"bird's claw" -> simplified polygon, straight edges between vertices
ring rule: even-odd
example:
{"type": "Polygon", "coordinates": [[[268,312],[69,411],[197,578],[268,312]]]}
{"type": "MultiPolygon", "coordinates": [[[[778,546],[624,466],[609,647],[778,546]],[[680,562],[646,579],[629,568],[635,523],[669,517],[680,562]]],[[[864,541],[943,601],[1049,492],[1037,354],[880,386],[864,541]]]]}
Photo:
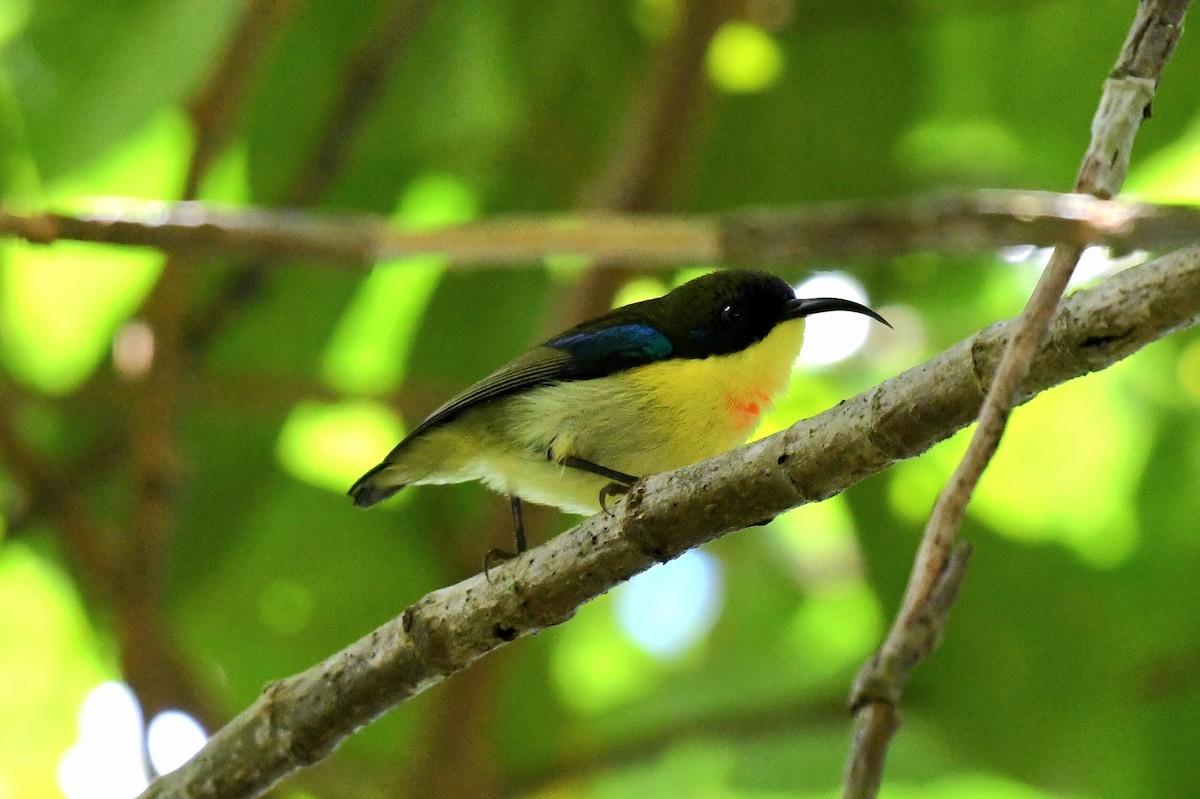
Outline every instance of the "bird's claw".
{"type": "Polygon", "coordinates": [[[494,548],[485,553],[483,560],[483,572],[488,583],[491,583],[490,572],[490,568],[497,566],[518,556],[519,553],[509,551],[498,548],[494,548]]]}
{"type": "Polygon", "coordinates": [[[599,493],[599,501],[603,512],[612,518],[614,515],[608,508],[606,503],[609,498],[615,496],[622,496],[630,490],[631,486],[614,481],[608,484],[601,489],[599,493]]]}

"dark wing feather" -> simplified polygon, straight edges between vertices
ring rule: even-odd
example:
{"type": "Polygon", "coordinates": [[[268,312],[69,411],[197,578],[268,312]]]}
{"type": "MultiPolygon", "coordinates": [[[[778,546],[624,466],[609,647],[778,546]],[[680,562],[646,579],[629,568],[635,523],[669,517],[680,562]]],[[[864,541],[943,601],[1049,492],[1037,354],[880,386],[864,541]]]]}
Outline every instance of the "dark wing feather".
{"type": "Polygon", "coordinates": [[[536,347],[451,399],[435,411],[410,433],[408,438],[414,437],[433,427],[448,421],[475,406],[497,398],[565,378],[569,369],[570,357],[567,353],[543,347],[536,347]]]}
{"type": "Polygon", "coordinates": [[[531,350],[450,400],[425,419],[407,438],[412,438],[431,428],[448,421],[471,408],[494,399],[558,381],[593,379],[669,357],[673,348],[669,339],[654,327],[634,323],[600,326],[604,320],[595,321],[575,328],[531,350]]]}
{"type": "Polygon", "coordinates": [[[575,379],[588,379],[610,375],[616,372],[668,358],[673,354],[674,347],[669,338],[655,327],[645,323],[631,322],[616,324],[610,319],[602,326],[590,323],[575,328],[546,343],[545,347],[563,351],[571,354],[570,378],[575,379]]]}

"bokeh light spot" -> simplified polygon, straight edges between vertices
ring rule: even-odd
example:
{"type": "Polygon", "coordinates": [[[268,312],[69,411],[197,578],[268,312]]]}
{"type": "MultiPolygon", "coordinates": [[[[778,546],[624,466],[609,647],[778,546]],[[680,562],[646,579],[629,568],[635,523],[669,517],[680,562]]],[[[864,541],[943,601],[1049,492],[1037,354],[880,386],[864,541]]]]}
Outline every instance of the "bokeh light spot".
{"type": "Polygon", "coordinates": [[[180,711],[169,710],[158,714],[151,722],[147,730],[147,749],[151,765],[157,774],[166,774],[180,767],[198,752],[205,744],[207,737],[203,729],[197,721],[189,715],[180,711]]]}
{"type": "Polygon", "coordinates": [[[1,797],[56,796],[56,766],[64,750],[77,738],[79,710],[84,697],[109,673],[91,632],[90,620],[69,578],[47,553],[39,553],[19,539],[0,543],[0,659],[0,793],[1,797]]]}
{"type": "MultiPolygon", "coordinates": [[[[446,261],[439,255],[422,255],[379,264],[362,282],[335,331],[324,357],[323,376],[333,386],[348,393],[379,394],[399,384],[406,370],[408,353],[426,307],[441,278],[446,261]]],[[[451,175],[429,174],[414,180],[402,198],[394,218],[399,226],[411,230],[465,222],[476,216],[477,198],[470,187],[451,175]]]]}
{"type": "Polygon", "coordinates": [[[76,386],[102,361],[110,347],[112,334],[119,320],[134,309],[153,285],[160,267],[156,255],[137,251],[116,251],[96,245],[63,242],[47,248],[15,243],[7,245],[8,260],[0,270],[0,352],[15,376],[45,391],[63,394],[76,386]]]}
{"type": "Polygon", "coordinates": [[[772,37],[760,28],[747,22],[729,22],[722,26],[712,38],[707,54],[707,67],[710,78],[719,89],[731,93],[750,93],[762,91],[776,82],[780,75],[783,65],[783,55],[772,37]]]}
{"type": "Polygon", "coordinates": [[[29,15],[32,0],[6,0],[0,3],[0,43],[7,42],[14,34],[22,29],[29,15]]]}
{"type": "Polygon", "coordinates": [[[121,325],[113,336],[112,349],[113,368],[117,373],[130,378],[140,377],[148,372],[152,366],[155,352],[155,334],[149,324],[140,319],[133,319],[121,325]]]}
{"type": "Polygon", "coordinates": [[[149,783],[142,762],[143,727],[140,706],[129,687],[120,682],[106,682],[93,689],[84,700],[79,716],[79,739],[61,757],[57,771],[59,786],[67,799],[127,799],[140,793],[149,783]]]}
{"type": "MultiPolygon", "coordinates": [[[[863,315],[847,312],[829,312],[810,316],[805,319],[805,336],[798,363],[804,365],[823,365],[835,363],[851,356],[865,344],[870,333],[870,326],[878,323],[863,315]]],[[[836,297],[855,301],[864,304],[869,304],[865,290],[859,282],[848,275],[838,272],[823,272],[814,275],[796,287],[797,297],[836,297]]]]}
{"type": "Polygon", "coordinates": [[[644,651],[656,657],[668,659],[679,655],[707,634],[719,615],[723,597],[720,567],[716,560],[706,553],[693,549],[672,561],[657,565],[633,578],[615,591],[617,617],[621,627],[644,651]]]}
{"type": "MultiPolygon", "coordinates": [[[[46,392],[66,393],[76,386],[109,355],[114,331],[140,304],[153,285],[161,268],[161,254],[144,250],[64,241],[42,247],[12,241],[0,248],[6,259],[0,266],[0,357],[17,377],[46,392]]],[[[129,198],[159,198],[177,193],[190,149],[189,126],[179,113],[164,113],[116,147],[104,158],[47,186],[36,203],[62,211],[102,215],[104,202],[95,197],[116,194],[126,198],[112,203],[115,211],[129,211],[129,198]]]]}
{"type": "Polygon", "coordinates": [[[614,298],[613,303],[614,308],[638,302],[657,298],[667,293],[667,287],[659,280],[647,277],[633,280],[626,283],[619,289],[614,298]]]}
{"type": "Polygon", "coordinates": [[[277,453],[283,467],[297,479],[342,493],[368,468],[378,462],[402,437],[402,426],[393,412],[383,405],[367,401],[326,404],[312,402],[298,405],[285,421],[277,443],[277,453]]]}

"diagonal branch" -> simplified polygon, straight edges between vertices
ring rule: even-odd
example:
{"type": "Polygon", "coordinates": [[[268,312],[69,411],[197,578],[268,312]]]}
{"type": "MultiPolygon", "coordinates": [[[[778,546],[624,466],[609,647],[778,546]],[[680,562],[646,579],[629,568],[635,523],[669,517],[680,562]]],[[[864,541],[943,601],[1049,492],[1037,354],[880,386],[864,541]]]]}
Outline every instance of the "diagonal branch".
{"type": "Polygon", "coordinates": [[[336,94],[336,100],[321,130],[319,142],[287,190],[286,203],[291,206],[305,207],[314,205],[327,195],[340,175],[356,137],[387,85],[387,80],[400,58],[406,51],[411,39],[435,4],[434,0],[393,0],[382,7],[367,39],[347,63],[336,94]]]}
{"type": "Polygon", "coordinates": [[[378,261],[429,253],[444,254],[456,268],[522,264],[552,255],[575,255],[661,267],[701,261],[758,265],[899,255],[914,252],[990,252],[1009,245],[1102,245],[1125,251],[1136,249],[1165,251],[1200,239],[1200,208],[1098,199],[1083,195],[1033,191],[979,190],[876,203],[836,203],[782,210],[748,210],[712,216],[598,214],[572,217],[513,217],[421,231],[396,230],[380,217],[217,206],[204,204],[106,200],[100,210],[86,215],[18,211],[0,206],[0,234],[39,244],[70,240],[156,248],[185,254],[239,256],[275,262],[299,259],[361,269],[378,261]]]}
{"type": "MultiPolygon", "coordinates": [[[[843,795],[849,799],[876,797],[888,744],[899,724],[895,708],[913,667],[933,650],[964,573],[968,552],[954,544],[971,496],[997,449],[1023,383],[1083,251],[1081,245],[1066,243],[1056,248],[1006,344],[1004,354],[986,393],[973,437],[959,465],[935,503],[920,546],[900,610],[880,649],[861,671],[852,692],[851,704],[856,714],[856,731],[843,795]],[[870,706],[882,704],[891,707],[886,712],[870,706]]],[[[1115,196],[1124,182],[1133,141],[1142,120],[1148,117],[1157,82],[1179,38],[1189,0],[1142,0],[1129,34],[1106,85],[1092,127],[1092,138],[1075,184],[1075,191],[1106,199],[1115,196]]]]}
{"type": "MultiPolygon", "coordinates": [[[[306,672],[272,683],[258,700],[217,733],[191,762],[154,782],[142,797],[188,796],[194,799],[256,796],[289,774],[325,757],[358,728],[501,646],[569,619],[579,606],[648,567],[722,535],[806,503],[822,500],[902,459],[913,457],[974,420],[1014,322],[997,323],[935,358],[776,435],[719,457],[638,483],[611,518],[602,513],[493,571],[493,583],[480,575],[425,596],[397,618],[306,672]]],[[[1031,372],[1019,391],[1020,402],[1060,382],[1106,367],[1171,332],[1200,322],[1200,248],[1192,248],[1122,272],[1098,287],[1073,294],[1057,312],[1031,372]]]]}

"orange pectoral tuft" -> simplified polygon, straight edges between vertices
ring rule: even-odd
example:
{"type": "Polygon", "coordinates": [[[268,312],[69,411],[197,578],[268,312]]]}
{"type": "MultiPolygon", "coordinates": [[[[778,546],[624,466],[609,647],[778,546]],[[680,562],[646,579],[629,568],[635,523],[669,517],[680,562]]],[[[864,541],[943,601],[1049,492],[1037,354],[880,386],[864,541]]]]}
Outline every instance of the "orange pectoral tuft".
{"type": "Polygon", "coordinates": [[[738,397],[728,396],[726,400],[726,406],[732,418],[735,427],[740,430],[748,430],[757,423],[763,409],[769,402],[770,397],[766,392],[758,390],[738,397]]]}

